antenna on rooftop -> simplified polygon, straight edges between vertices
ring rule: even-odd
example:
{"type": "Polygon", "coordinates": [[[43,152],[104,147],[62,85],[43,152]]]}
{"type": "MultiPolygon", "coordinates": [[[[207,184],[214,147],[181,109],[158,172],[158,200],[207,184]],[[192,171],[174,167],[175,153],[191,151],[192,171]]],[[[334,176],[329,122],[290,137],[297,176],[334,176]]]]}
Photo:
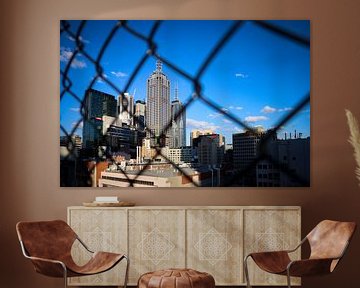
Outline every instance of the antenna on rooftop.
{"type": "Polygon", "coordinates": [[[162,63],[160,59],[157,59],[156,64],[156,71],[157,71],[161,72],[162,70],[162,63]]]}

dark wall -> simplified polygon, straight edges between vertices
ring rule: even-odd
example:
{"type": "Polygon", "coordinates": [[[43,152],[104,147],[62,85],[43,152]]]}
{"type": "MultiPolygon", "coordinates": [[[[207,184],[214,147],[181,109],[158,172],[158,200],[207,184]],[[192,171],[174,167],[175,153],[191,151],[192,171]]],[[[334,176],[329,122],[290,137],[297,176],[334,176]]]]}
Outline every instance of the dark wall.
{"type": "MultiPolygon", "coordinates": [[[[302,205],[302,230],[304,235],[319,221],[325,218],[360,221],[360,188],[354,174],[355,163],[351,146],[347,141],[349,135],[344,109],[349,108],[360,119],[360,55],[359,18],[360,1],[306,0],[281,1],[277,0],[233,0],[192,0],[172,1],[148,0],[136,1],[132,0],[74,1],[30,0],[26,1],[6,0],[0,3],[0,19],[1,43],[0,47],[1,91],[0,111],[1,147],[1,174],[0,266],[0,287],[62,287],[62,281],[34,274],[31,265],[22,258],[15,232],[15,223],[20,220],[66,219],[66,207],[91,200],[101,192],[97,189],[59,189],[59,19],[105,19],[124,18],[147,19],[151,18],[208,19],[311,19],[311,188],[280,188],[164,189],[131,189],[107,190],[106,195],[118,195],[121,199],[134,201],[140,205],[302,205]]],[[[360,256],[360,236],[358,231],[346,256],[336,272],[331,276],[303,280],[303,287],[344,287],[343,282],[349,288],[357,287],[358,260],[360,256]]]]}

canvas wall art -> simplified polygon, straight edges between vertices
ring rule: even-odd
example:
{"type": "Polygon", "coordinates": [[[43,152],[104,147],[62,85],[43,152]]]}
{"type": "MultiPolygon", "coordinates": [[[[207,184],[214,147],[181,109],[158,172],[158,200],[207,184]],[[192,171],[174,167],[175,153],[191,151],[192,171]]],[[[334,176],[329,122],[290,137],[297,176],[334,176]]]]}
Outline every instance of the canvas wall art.
{"type": "Polygon", "coordinates": [[[310,185],[310,21],[304,20],[239,21],[229,20],[88,20],[61,20],[60,28],[60,186],[68,187],[293,187],[310,185]]]}

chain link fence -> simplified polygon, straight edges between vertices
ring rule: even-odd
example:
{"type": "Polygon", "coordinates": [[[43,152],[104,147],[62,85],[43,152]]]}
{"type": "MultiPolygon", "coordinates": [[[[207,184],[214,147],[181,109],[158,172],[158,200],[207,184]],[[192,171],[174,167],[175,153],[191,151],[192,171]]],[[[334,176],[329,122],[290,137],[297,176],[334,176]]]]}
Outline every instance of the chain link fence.
{"type": "MultiPolygon", "coordinates": [[[[85,57],[97,71],[88,85],[87,90],[94,88],[97,81],[102,81],[111,87],[119,95],[124,95],[128,91],[141,69],[149,58],[155,58],[159,60],[170,69],[186,79],[192,86],[193,92],[184,102],[182,107],[163,129],[160,136],[156,136],[152,130],[141,119],[135,118],[139,125],[143,125],[147,134],[158,144],[152,146],[156,151],[154,159],[159,156],[169,163],[190,182],[195,186],[199,186],[198,182],[193,180],[186,170],[173,162],[162,151],[163,141],[172,125],[172,120],[176,121],[194,102],[200,101],[238,126],[256,135],[258,131],[234,114],[223,109],[221,103],[216,102],[205,94],[201,81],[208,68],[217,55],[221,53],[223,48],[238,31],[242,29],[246,21],[234,21],[223,35],[214,35],[219,39],[211,50],[194,76],[173,63],[170,59],[158,55],[159,44],[155,40],[158,30],[164,21],[154,21],[150,33],[146,35],[142,34],[131,27],[128,21],[123,20],[117,21],[110,31],[102,45],[96,57],[91,56],[87,49],[87,45],[82,36],[88,21],[81,21],[77,28],[73,29],[71,21],[63,20],[60,23],[60,35],[73,38],[75,42],[75,47],[64,69],[60,69],[60,79],[61,83],[60,102],[65,97],[71,97],[78,102],[80,109],[80,117],[70,131],[60,124],[61,135],[67,139],[65,144],[68,154],[61,159],[60,178],[61,186],[92,186],[92,174],[96,165],[87,166],[79,160],[79,156],[76,151],[77,147],[74,138],[77,130],[82,124],[88,113],[86,105],[87,96],[78,95],[73,89],[73,81],[70,76],[72,65],[78,55],[85,57]],[[105,70],[102,64],[104,53],[111,44],[113,38],[117,37],[121,29],[147,44],[147,49],[129,76],[123,90],[105,76],[105,70]]],[[[285,124],[292,120],[300,111],[310,104],[310,90],[297,104],[280,119],[269,132],[262,136],[258,145],[257,156],[245,167],[236,170],[221,186],[238,186],[238,179],[246,175],[261,161],[265,160],[274,165],[281,171],[293,179],[301,186],[309,186],[309,181],[296,174],[293,170],[282,164],[269,153],[267,144],[285,124]]],[[[135,186],[136,181],[152,164],[153,160],[145,163],[143,169],[139,170],[135,177],[129,177],[128,172],[114,160],[111,153],[100,144],[98,148],[102,152],[92,156],[92,161],[98,163],[103,161],[105,157],[109,163],[117,166],[117,170],[126,177],[128,186],[135,186]]],[[[251,21],[255,25],[281,37],[288,39],[301,46],[310,49],[310,40],[265,21],[251,21]]],[[[132,116],[126,97],[122,97],[125,110],[132,116]]],[[[106,143],[105,132],[100,143],[106,143]]]]}

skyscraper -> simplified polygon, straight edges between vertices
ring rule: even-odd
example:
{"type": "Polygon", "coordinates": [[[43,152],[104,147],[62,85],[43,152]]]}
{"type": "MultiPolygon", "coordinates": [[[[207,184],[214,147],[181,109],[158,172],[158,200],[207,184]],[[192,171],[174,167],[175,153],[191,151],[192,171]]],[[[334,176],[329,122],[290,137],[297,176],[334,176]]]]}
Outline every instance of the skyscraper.
{"type": "Polygon", "coordinates": [[[158,137],[162,134],[164,128],[167,126],[171,119],[170,100],[170,82],[168,78],[162,71],[162,64],[160,60],[157,60],[156,66],[156,70],[151,74],[147,80],[147,90],[146,113],[146,125],[148,129],[153,133],[147,136],[156,137],[151,140],[152,145],[159,143],[168,145],[170,140],[169,138],[170,134],[170,130],[166,132],[164,136],[166,137],[165,143],[160,141],[164,141],[158,137]]]}
{"type": "Polygon", "coordinates": [[[179,112],[183,107],[182,103],[181,102],[178,98],[178,89],[176,86],[175,91],[175,99],[172,101],[171,106],[171,117],[172,121],[171,134],[171,141],[170,145],[172,148],[176,148],[185,147],[186,145],[186,118],[185,109],[175,120],[175,118],[179,112]]]}
{"type": "Polygon", "coordinates": [[[145,120],[146,110],[146,105],[145,101],[137,100],[135,104],[135,110],[134,123],[135,127],[141,130],[144,130],[146,122],[145,120]]]}
{"type": "Polygon", "coordinates": [[[94,148],[100,144],[99,141],[102,134],[102,116],[109,116],[116,117],[116,101],[114,96],[94,89],[90,89],[85,92],[85,113],[83,131],[83,146],[86,148],[94,148]]]}
{"type": "Polygon", "coordinates": [[[133,125],[134,107],[134,97],[128,93],[123,93],[125,94],[120,94],[118,97],[117,109],[118,117],[121,121],[123,123],[127,124],[128,126],[133,125]]]}

